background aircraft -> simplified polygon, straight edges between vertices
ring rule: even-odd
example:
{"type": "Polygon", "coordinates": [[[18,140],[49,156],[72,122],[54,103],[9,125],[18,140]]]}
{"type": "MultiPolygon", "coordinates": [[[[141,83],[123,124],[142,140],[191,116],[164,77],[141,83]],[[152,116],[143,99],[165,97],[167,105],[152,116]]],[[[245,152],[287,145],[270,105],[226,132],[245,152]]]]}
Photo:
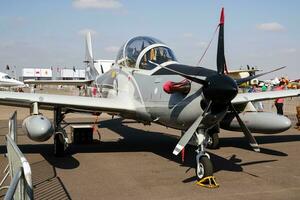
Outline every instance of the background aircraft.
{"type": "Polygon", "coordinates": [[[230,130],[243,131],[253,149],[259,152],[259,147],[251,132],[268,133],[277,133],[288,129],[291,125],[290,119],[273,113],[255,112],[243,112],[243,108],[251,101],[258,101],[283,97],[300,96],[300,90],[275,91],[260,93],[238,93],[238,85],[264,75],[269,72],[235,80],[223,73],[226,65],[224,50],[224,14],[222,10],[219,26],[219,33],[217,57],[217,70],[179,64],[172,50],[165,44],[155,38],[141,36],[130,39],[123,45],[117,55],[115,65],[112,69],[102,75],[97,74],[94,64],[91,47],[88,42],[87,67],[87,74],[88,80],[92,80],[91,85],[97,87],[98,98],[62,95],[42,94],[0,92],[0,104],[16,106],[29,107],[32,113],[23,122],[23,127],[28,136],[35,141],[46,141],[54,134],[54,155],[62,155],[68,144],[66,133],[61,124],[65,116],[71,112],[83,112],[97,114],[102,112],[136,120],[145,124],[156,123],[181,130],[183,134],[173,152],[176,156],[183,149],[188,142],[192,142],[197,145],[196,156],[196,175],[198,179],[213,175],[213,166],[206,151],[206,147],[216,147],[218,143],[218,128],[230,130]],[[53,127],[51,122],[40,113],[39,109],[48,109],[54,111],[53,127]]]}
{"type": "Polygon", "coordinates": [[[2,72],[0,72],[0,87],[23,87],[25,86],[23,82],[16,80],[12,78],[7,74],[2,72]]]}

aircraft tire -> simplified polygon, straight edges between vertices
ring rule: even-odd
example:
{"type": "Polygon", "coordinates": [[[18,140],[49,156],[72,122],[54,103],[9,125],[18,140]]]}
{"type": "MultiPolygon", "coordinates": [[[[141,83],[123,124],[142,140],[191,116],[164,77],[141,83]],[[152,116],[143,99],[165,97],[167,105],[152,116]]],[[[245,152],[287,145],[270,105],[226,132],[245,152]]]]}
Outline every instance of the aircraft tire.
{"type": "Polygon", "coordinates": [[[57,133],[59,134],[54,134],[54,155],[57,157],[62,157],[64,154],[64,145],[63,140],[61,134],[57,133]]]}
{"type": "Polygon", "coordinates": [[[219,138],[218,133],[213,133],[208,135],[209,139],[207,140],[209,140],[207,144],[207,148],[210,149],[218,149],[219,147],[219,138]]]}
{"type": "Polygon", "coordinates": [[[207,156],[203,156],[199,159],[199,163],[196,163],[196,167],[195,170],[196,176],[198,181],[206,177],[214,175],[213,174],[213,166],[211,161],[207,156]]]}

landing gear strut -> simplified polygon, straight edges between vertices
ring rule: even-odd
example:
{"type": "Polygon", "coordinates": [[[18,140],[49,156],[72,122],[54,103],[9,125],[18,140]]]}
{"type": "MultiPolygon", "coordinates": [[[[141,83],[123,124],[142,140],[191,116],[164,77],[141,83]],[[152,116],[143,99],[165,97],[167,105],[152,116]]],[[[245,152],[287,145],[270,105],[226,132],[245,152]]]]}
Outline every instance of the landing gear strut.
{"type": "Polygon", "coordinates": [[[198,129],[195,134],[196,135],[196,139],[197,147],[198,147],[196,151],[197,155],[196,156],[196,166],[195,171],[197,179],[198,180],[200,180],[206,177],[208,177],[213,175],[213,167],[209,154],[205,152],[205,144],[208,143],[204,140],[206,139],[205,132],[203,129],[198,129]]]}
{"type": "Polygon", "coordinates": [[[63,156],[68,145],[68,138],[66,132],[61,126],[61,122],[63,121],[64,115],[60,107],[55,107],[54,110],[54,155],[58,157],[59,157],[63,156]]]}
{"type": "Polygon", "coordinates": [[[198,147],[196,151],[197,155],[196,156],[196,166],[195,171],[197,179],[197,185],[198,185],[209,188],[215,188],[219,187],[213,175],[213,165],[210,159],[210,158],[209,154],[205,152],[205,147],[208,143],[208,136],[205,130],[201,129],[198,128],[198,129],[195,134],[196,136],[196,142],[198,147]]]}

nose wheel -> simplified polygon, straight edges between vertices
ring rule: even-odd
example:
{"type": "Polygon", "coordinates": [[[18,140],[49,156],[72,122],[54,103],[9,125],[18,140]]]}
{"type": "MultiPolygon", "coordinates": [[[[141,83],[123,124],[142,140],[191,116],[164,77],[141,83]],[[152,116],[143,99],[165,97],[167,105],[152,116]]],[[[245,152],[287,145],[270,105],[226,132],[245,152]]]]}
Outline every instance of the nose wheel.
{"type": "Polygon", "coordinates": [[[204,152],[203,147],[203,145],[200,145],[198,149],[195,151],[197,152],[196,159],[196,163],[195,172],[197,180],[196,184],[202,187],[211,188],[217,188],[220,186],[219,185],[216,181],[214,176],[213,175],[213,165],[208,154],[204,152]]]}
{"type": "Polygon", "coordinates": [[[195,172],[197,180],[197,185],[209,188],[215,188],[220,186],[217,184],[213,175],[213,165],[210,159],[210,158],[209,154],[205,152],[205,145],[207,145],[208,141],[206,141],[210,138],[208,138],[206,132],[205,134],[205,130],[198,129],[195,134],[196,136],[196,140],[198,147],[196,151],[196,163],[195,172]]]}
{"type": "Polygon", "coordinates": [[[209,137],[207,137],[207,135],[205,132],[205,130],[199,129],[195,132],[197,147],[198,147],[196,151],[196,164],[195,171],[197,179],[198,180],[200,180],[206,177],[214,175],[213,174],[213,166],[208,153],[206,153],[205,148],[205,146],[208,142],[209,137]]]}
{"type": "MultiPolygon", "coordinates": [[[[196,159],[196,166],[195,170],[196,176],[198,181],[204,179],[202,178],[208,177],[213,175],[213,166],[211,161],[207,156],[203,156],[198,159],[196,159]]],[[[198,157],[198,156],[199,155],[195,156],[198,157]]]]}

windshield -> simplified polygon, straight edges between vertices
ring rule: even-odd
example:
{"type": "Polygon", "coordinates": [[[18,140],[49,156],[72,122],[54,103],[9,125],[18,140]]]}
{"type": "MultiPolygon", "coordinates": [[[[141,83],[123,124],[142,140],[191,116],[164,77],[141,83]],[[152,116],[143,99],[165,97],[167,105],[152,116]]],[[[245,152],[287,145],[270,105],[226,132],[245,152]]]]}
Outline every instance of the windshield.
{"type": "Polygon", "coordinates": [[[160,40],[150,37],[144,36],[140,36],[131,39],[121,47],[116,58],[116,62],[119,66],[124,67],[128,67],[133,68],[138,67],[141,69],[151,69],[156,66],[147,62],[150,60],[153,62],[160,64],[167,61],[171,60],[176,61],[175,57],[171,50],[164,45],[160,40]],[[152,45],[156,47],[151,48],[146,52],[142,50],[152,45]],[[143,51],[144,56],[140,55],[143,51]],[[141,56],[143,56],[142,58],[141,60],[141,56]]]}
{"type": "Polygon", "coordinates": [[[142,69],[150,70],[156,67],[155,63],[156,64],[161,64],[165,62],[172,61],[177,61],[171,49],[168,48],[163,46],[158,46],[160,47],[155,47],[146,52],[143,56],[141,61],[139,65],[139,68],[142,69]],[[152,62],[149,62],[150,61],[152,62]]]}

